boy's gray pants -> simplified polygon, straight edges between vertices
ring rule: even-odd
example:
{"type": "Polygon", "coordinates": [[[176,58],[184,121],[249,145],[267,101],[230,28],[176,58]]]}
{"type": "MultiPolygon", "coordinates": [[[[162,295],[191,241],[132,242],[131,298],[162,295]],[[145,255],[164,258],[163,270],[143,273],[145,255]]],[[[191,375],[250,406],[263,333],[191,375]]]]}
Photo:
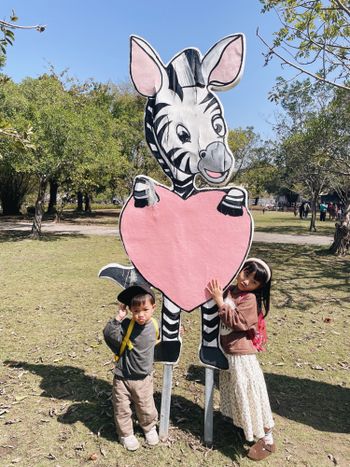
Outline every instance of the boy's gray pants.
{"type": "Polygon", "coordinates": [[[156,424],[158,419],[158,413],[154,403],[153,392],[153,375],[149,375],[141,380],[132,380],[122,379],[115,376],[113,382],[112,397],[115,423],[117,431],[119,437],[126,437],[134,433],[133,429],[131,403],[133,402],[138,420],[141,427],[145,433],[149,432],[156,424]]]}

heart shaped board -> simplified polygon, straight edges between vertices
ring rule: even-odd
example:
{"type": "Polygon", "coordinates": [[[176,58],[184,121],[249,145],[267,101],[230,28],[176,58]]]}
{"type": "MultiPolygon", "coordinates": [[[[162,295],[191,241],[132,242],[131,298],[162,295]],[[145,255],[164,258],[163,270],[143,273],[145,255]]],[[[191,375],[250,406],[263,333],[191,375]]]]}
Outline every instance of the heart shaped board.
{"type": "Polygon", "coordinates": [[[243,216],[234,217],[220,213],[216,208],[228,191],[213,189],[200,191],[185,200],[167,188],[157,185],[156,190],[160,200],[154,205],[141,208],[134,206],[134,199],[130,197],[123,209],[120,220],[120,234],[127,254],[132,263],[145,279],[183,310],[190,311],[204,303],[210,299],[206,287],[210,279],[217,278],[224,288],[231,282],[240,269],[250,249],[253,229],[253,221],[248,210],[243,207],[243,216]]]}

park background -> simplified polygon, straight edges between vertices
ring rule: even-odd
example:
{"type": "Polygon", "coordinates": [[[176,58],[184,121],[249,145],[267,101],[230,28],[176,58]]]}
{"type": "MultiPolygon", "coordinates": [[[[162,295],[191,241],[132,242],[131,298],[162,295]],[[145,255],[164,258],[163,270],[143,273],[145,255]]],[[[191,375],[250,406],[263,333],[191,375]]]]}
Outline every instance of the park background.
{"type": "MultiPolygon", "coordinates": [[[[313,80],[282,65],[275,57],[264,67],[267,49],[256,35],[256,27],[271,44],[280,24],[274,11],[261,14],[262,2],[225,1],[211,10],[198,1],[169,3],[135,1],[123,6],[120,2],[8,1],[2,3],[2,16],[10,19],[12,7],[20,18],[14,23],[26,25],[46,24],[46,31],[14,30],[15,40],[9,34],[1,56],[0,195],[2,214],[0,219],[1,343],[0,461],[5,465],[146,465],[178,465],[186,461],[186,465],[248,465],[241,433],[219,415],[217,387],[215,391],[214,448],[203,446],[204,371],[197,357],[200,327],[198,311],[182,314],[185,330],[182,356],[174,374],[170,438],[154,451],[145,447],[130,455],[116,442],[110,399],[113,359],[102,340],[102,330],[107,319],[115,314],[116,285],[96,279],[99,268],[112,261],[126,264],[127,259],[116,234],[120,207],[130,192],[134,176],[142,172],[168,183],[150,156],[143,137],[143,99],[135,94],[128,81],[129,35],[136,34],[148,39],[166,63],[183,47],[196,46],[204,53],[220,38],[238,31],[247,35],[247,61],[245,73],[238,87],[221,95],[229,130],[228,140],[238,166],[231,183],[244,185],[258,205],[252,207],[256,232],[251,254],[268,260],[274,270],[272,310],[268,320],[269,348],[261,357],[275,417],[278,453],[261,465],[348,465],[350,461],[349,436],[349,360],[347,331],[350,317],[348,244],[329,252],[336,226],[348,228],[346,216],[319,222],[318,205],[324,195],[342,205],[345,215],[349,208],[349,91],[313,80]],[[292,211],[303,200],[309,200],[313,210],[308,218],[301,218],[292,211]]],[[[163,366],[156,364],[156,397],[159,408],[163,366]]],[[[338,77],[333,69],[327,76],[336,83],[348,83],[348,75],[338,77]]]]}

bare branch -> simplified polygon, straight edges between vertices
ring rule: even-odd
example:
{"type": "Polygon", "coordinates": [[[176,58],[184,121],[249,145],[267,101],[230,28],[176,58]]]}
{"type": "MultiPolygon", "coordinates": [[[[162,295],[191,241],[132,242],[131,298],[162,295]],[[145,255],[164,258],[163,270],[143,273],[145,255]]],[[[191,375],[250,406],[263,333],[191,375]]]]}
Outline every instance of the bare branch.
{"type": "Polygon", "coordinates": [[[325,78],[319,76],[313,73],[294,63],[293,63],[286,59],[274,50],[274,47],[271,47],[263,38],[259,33],[259,28],[257,28],[256,34],[263,43],[268,49],[269,50],[268,54],[273,54],[279,58],[282,62],[294,68],[319,81],[320,81],[324,82],[341,89],[348,90],[350,91],[350,87],[345,85],[340,84],[334,81],[331,81],[325,78]]]}
{"type": "Polygon", "coordinates": [[[30,29],[34,29],[38,31],[38,32],[42,32],[45,31],[46,27],[46,25],[27,26],[23,26],[17,25],[13,23],[7,22],[3,20],[0,20],[0,25],[6,27],[10,29],[23,29],[27,30],[30,29]]]}
{"type": "Polygon", "coordinates": [[[350,9],[349,9],[339,0],[335,0],[336,3],[342,11],[344,11],[349,17],[350,15],[350,9]]]}

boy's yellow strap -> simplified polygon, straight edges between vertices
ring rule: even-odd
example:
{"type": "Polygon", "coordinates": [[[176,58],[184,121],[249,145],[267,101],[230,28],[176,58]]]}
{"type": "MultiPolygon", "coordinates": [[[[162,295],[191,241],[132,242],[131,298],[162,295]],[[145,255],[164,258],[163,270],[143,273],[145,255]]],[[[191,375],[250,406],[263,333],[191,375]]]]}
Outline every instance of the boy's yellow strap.
{"type": "Polygon", "coordinates": [[[131,319],[127,329],[127,331],[122,341],[119,352],[119,355],[115,355],[115,361],[118,361],[124,352],[125,350],[126,345],[128,346],[129,350],[132,350],[133,346],[130,340],[130,337],[135,324],[135,320],[133,319],[131,319]]]}
{"type": "Polygon", "coordinates": [[[153,323],[156,333],[156,344],[160,341],[159,328],[158,323],[156,319],[152,317],[151,319],[153,323]]]}
{"type": "MultiPolygon", "coordinates": [[[[125,351],[125,347],[128,346],[128,349],[131,350],[133,349],[133,345],[130,339],[131,334],[135,324],[135,320],[131,319],[127,329],[127,331],[122,341],[119,352],[119,355],[115,355],[115,361],[118,361],[124,352],[125,351]]],[[[156,319],[152,317],[151,319],[153,323],[156,333],[156,343],[157,345],[160,340],[159,331],[159,328],[158,323],[156,319]]]]}

